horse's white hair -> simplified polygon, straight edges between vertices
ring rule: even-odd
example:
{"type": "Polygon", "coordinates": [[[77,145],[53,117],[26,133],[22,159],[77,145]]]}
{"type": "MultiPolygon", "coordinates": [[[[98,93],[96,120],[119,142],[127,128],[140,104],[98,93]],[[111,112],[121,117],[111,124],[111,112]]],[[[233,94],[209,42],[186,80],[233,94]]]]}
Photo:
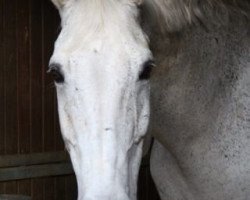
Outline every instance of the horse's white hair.
{"type": "MultiPolygon", "coordinates": [[[[83,1],[87,1],[93,5],[96,9],[96,13],[99,13],[98,9],[102,9],[100,5],[106,7],[113,3],[135,3],[142,8],[142,12],[146,18],[145,20],[150,23],[153,23],[161,28],[161,30],[168,31],[168,32],[177,31],[189,24],[202,21],[206,18],[206,10],[211,9],[215,9],[221,8],[227,11],[239,11],[248,16],[250,12],[250,5],[249,0],[90,0],[81,0],[83,1]]],[[[59,9],[77,0],[52,0],[52,1],[59,9]]]]}

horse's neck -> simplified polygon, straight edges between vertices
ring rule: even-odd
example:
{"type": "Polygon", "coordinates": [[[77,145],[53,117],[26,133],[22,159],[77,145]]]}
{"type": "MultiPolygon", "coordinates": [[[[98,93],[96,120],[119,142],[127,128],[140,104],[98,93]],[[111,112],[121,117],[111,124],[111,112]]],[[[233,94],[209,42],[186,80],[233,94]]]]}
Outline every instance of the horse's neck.
{"type": "MultiPolygon", "coordinates": [[[[183,48],[188,39],[194,39],[198,34],[204,36],[217,37],[217,35],[222,36],[222,40],[227,40],[224,36],[226,35],[239,36],[241,31],[245,34],[249,31],[249,24],[250,18],[244,15],[240,11],[234,12],[220,9],[216,11],[212,10],[206,10],[205,16],[203,21],[199,21],[195,24],[193,26],[187,25],[177,32],[163,33],[161,29],[155,24],[150,24],[146,25],[145,30],[149,36],[151,43],[151,48],[159,65],[163,64],[167,60],[172,56],[176,56],[180,53],[179,49],[183,48]]],[[[206,48],[201,42],[198,48],[206,48]]],[[[200,40],[202,43],[203,38],[199,36],[196,41],[200,40]]],[[[195,45],[191,45],[191,48],[196,48],[195,45]]]]}
{"type": "MultiPolygon", "coordinates": [[[[227,115],[233,119],[238,117],[234,109],[241,109],[243,117],[247,117],[250,121],[250,110],[246,108],[250,106],[249,95],[250,97],[250,65],[249,57],[250,53],[250,39],[249,41],[250,23],[243,17],[239,16],[236,20],[224,25],[218,24],[208,24],[209,32],[203,28],[198,26],[187,29],[178,36],[161,38],[157,39],[157,35],[151,35],[154,41],[152,48],[159,65],[154,71],[152,79],[152,119],[154,127],[154,121],[167,120],[172,120],[172,118],[179,117],[183,120],[184,115],[191,116],[187,121],[191,127],[199,129],[197,124],[210,123],[212,128],[216,129],[217,123],[225,123],[225,121],[219,122],[218,115],[227,115]],[[155,112],[155,110],[159,110],[159,105],[163,111],[155,112]],[[238,106],[239,101],[242,105],[238,106]]],[[[170,129],[178,125],[179,122],[174,121],[165,123],[170,129]],[[176,123],[175,125],[168,123],[176,123]]],[[[221,120],[227,120],[225,116],[221,116],[221,120]]],[[[160,138],[160,133],[155,135],[160,138]]]]}
{"type": "Polygon", "coordinates": [[[158,75],[168,76],[168,72],[177,65],[185,65],[194,66],[207,68],[207,73],[218,70],[219,73],[214,74],[214,78],[220,79],[222,78],[221,73],[234,73],[235,77],[230,78],[240,78],[238,75],[249,68],[249,59],[250,27],[250,20],[240,14],[236,14],[232,17],[228,17],[225,13],[220,16],[220,20],[224,19],[227,22],[218,22],[218,16],[214,19],[210,18],[212,21],[205,25],[207,27],[196,25],[198,26],[189,27],[185,28],[180,32],[162,35],[161,35],[159,31],[151,31],[150,40],[151,38],[151,48],[158,65],[153,74],[153,82],[158,80],[158,75]]]}

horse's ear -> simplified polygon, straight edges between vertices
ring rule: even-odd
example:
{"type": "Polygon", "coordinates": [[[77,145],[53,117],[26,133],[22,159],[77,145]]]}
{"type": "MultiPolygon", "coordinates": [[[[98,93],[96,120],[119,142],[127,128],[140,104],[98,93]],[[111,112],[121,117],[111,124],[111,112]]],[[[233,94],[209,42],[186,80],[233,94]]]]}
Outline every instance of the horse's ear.
{"type": "Polygon", "coordinates": [[[68,1],[70,0],[51,0],[54,5],[55,5],[57,9],[61,9],[67,2],[68,1]]]}

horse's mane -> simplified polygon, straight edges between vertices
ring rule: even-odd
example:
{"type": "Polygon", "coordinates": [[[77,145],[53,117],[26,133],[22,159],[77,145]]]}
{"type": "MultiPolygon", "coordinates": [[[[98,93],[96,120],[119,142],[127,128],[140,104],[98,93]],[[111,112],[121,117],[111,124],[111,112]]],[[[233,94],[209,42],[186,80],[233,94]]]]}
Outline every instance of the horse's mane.
{"type": "Polygon", "coordinates": [[[250,4],[249,0],[145,0],[142,7],[148,20],[152,21],[160,26],[162,30],[165,30],[169,32],[174,31],[180,30],[180,29],[188,24],[191,24],[197,22],[201,22],[205,20],[207,16],[205,11],[213,9],[215,10],[222,9],[227,12],[239,12],[248,17],[249,17],[250,13],[250,4]]]}
{"type": "MultiPolygon", "coordinates": [[[[147,23],[153,23],[158,25],[163,29],[169,32],[179,30],[187,24],[191,24],[197,22],[203,22],[207,17],[206,15],[208,10],[217,10],[222,9],[227,12],[236,12],[241,13],[246,16],[250,18],[250,0],[126,0],[122,2],[137,2],[141,7],[143,11],[143,15],[146,19],[147,23]]],[[[113,5],[121,0],[85,0],[88,4],[92,5],[97,8],[97,12],[100,12],[102,6],[103,7],[113,5]]],[[[65,0],[50,0],[60,9],[68,3],[69,4],[73,1],[65,0]]]]}

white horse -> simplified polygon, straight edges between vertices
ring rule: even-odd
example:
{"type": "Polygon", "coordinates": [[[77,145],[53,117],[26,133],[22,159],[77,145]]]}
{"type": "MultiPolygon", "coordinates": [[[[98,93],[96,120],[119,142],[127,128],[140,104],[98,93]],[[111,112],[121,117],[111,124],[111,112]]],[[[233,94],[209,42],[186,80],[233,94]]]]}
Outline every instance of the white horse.
{"type": "Polygon", "coordinates": [[[79,200],[136,200],[138,172],[143,152],[143,143],[148,128],[150,113],[150,85],[151,89],[151,108],[150,131],[156,139],[152,149],[151,162],[151,171],[162,200],[250,200],[250,48],[250,24],[246,16],[250,10],[247,0],[229,1],[199,0],[51,0],[60,12],[62,30],[55,44],[55,50],[50,62],[49,71],[54,75],[57,91],[59,112],[62,135],[71,158],[77,179],[79,200]],[[152,78],[149,83],[150,73],[153,68],[152,78]],[[188,27],[189,23],[197,26],[188,27]]]}

